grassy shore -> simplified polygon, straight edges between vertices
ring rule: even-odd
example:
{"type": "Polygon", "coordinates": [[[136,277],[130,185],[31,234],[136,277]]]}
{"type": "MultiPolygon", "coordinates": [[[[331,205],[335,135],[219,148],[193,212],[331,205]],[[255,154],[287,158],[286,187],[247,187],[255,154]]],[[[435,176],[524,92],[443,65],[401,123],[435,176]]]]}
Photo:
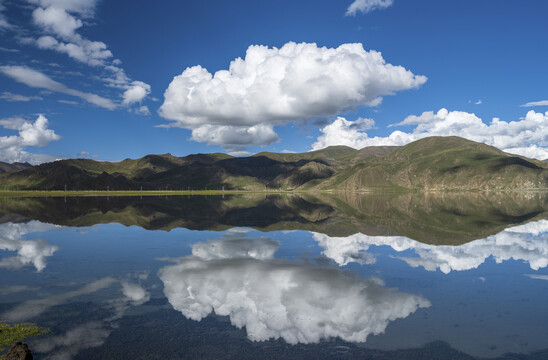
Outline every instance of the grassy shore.
{"type": "MultiPolygon", "coordinates": [[[[40,335],[48,332],[48,330],[40,328],[35,324],[26,323],[16,324],[9,324],[0,322],[0,353],[8,350],[9,346],[18,341],[22,341],[29,337],[40,335]]],[[[4,355],[0,355],[0,360],[4,359],[6,357],[4,355]]]]}

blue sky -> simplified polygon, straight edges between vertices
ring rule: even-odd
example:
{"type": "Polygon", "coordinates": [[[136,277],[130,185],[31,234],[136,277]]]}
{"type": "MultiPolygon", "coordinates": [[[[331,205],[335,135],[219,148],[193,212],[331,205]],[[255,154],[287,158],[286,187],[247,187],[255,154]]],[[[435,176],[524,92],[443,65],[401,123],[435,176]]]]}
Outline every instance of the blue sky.
{"type": "Polygon", "coordinates": [[[104,160],[118,160],[168,152],[180,156],[202,152],[255,153],[261,151],[305,151],[340,144],[359,148],[372,145],[402,145],[429,135],[457,135],[496,146],[509,152],[542,159],[548,158],[548,84],[547,2],[541,0],[509,1],[407,1],[403,0],[263,1],[134,1],[130,2],[86,0],[0,0],[0,161],[30,161],[34,163],[69,157],[87,157],[104,160]]]}

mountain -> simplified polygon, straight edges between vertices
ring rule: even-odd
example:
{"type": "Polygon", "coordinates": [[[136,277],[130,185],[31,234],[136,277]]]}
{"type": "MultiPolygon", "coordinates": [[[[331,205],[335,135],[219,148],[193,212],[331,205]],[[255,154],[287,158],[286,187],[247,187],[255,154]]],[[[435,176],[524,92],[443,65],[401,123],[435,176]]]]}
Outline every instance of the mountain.
{"type": "Polygon", "coordinates": [[[548,189],[548,163],[505,153],[497,148],[457,137],[428,137],[400,147],[381,146],[364,148],[359,150],[344,146],[336,146],[305,153],[278,153],[262,152],[249,157],[234,157],[224,154],[196,154],[178,158],[170,154],[150,155],[135,160],[129,159],[114,163],[82,159],[61,160],[7,173],[0,175],[0,187],[5,188],[14,188],[34,190],[62,190],[66,186],[68,190],[126,190],[130,189],[157,190],[161,189],[180,190],[231,190],[235,189],[250,190],[278,189],[312,191],[324,190],[361,191],[410,189],[429,190],[481,190],[548,189]]]}
{"type": "Polygon", "coordinates": [[[304,188],[320,190],[338,189],[343,190],[415,189],[430,190],[493,190],[516,189],[546,189],[548,184],[548,167],[544,162],[506,153],[494,147],[456,137],[428,137],[395,149],[383,156],[364,161],[359,161],[322,182],[305,184],[304,188]]]}
{"type": "Polygon", "coordinates": [[[0,174],[10,172],[22,170],[28,168],[33,166],[27,162],[23,163],[17,162],[11,163],[1,162],[0,160],[0,174]]]}

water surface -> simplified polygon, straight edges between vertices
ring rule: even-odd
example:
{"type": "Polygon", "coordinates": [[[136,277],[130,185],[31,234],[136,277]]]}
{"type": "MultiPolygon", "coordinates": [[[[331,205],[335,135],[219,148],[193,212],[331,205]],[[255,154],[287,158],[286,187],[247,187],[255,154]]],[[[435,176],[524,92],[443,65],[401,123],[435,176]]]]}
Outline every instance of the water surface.
{"type": "Polygon", "coordinates": [[[548,297],[548,227],[546,195],[535,193],[483,193],[463,194],[431,193],[424,194],[324,195],[284,195],[189,197],[4,199],[0,201],[0,321],[33,322],[50,329],[50,333],[27,341],[38,359],[100,359],[117,358],[150,359],[209,358],[213,359],[278,358],[468,359],[479,358],[544,359],[548,354],[548,312],[545,305],[548,297]]]}

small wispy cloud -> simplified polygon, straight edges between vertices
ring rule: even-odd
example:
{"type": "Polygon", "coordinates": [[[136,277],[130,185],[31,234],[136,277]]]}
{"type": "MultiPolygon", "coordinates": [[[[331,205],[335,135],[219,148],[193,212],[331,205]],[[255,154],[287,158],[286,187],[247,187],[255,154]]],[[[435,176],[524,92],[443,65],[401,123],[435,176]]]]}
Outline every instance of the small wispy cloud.
{"type": "Polygon", "coordinates": [[[16,49],[1,47],[0,45],[0,51],[4,52],[8,52],[17,53],[21,51],[17,49],[16,49]]]}
{"type": "Polygon", "coordinates": [[[60,103],[73,105],[77,105],[78,103],[79,102],[68,100],[61,99],[57,101],[60,103]]]}
{"type": "Polygon", "coordinates": [[[358,12],[367,13],[379,9],[385,9],[393,4],[393,0],[356,0],[348,7],[345,16],[355,16],[358,12]]]}
{"type": "Polygon", "coordinates": [[[0,0],[0,31],[9,30],[13,29],[14,27],[8,20],[4,13],[3,13],[6,9],[5,5],[4,5],[2,0],[0,0]]]}
{"type": "Polygon", "coordinates": [[[548,275],[543,275],[529,274],[524,275],[527,276],[533,279],[546,280],[548,280],[548,275]]]}
{"type": "Polygon", "coordinates": [[[521,105],[521,107],[529,107],[544,106],[548,106],[548,100],[543,100],[541,101],[529,102],[525,104],[521,105]]]}
{"type": "Polygon", "coordinates": [[[92,104],[111,110],[117,108],[117,105],[111,100],[95,94],[84,92],[67,87],[67,86],[52,79],[46,75],[38,71],[25,66],[0,66],[0,72],[16,81],[24,84],[30,87],[36,88],[40,88],[55,92],[61,93],[81,98],[92,104]]]}
{"type": "Polygon", "coordinates": [[[27,102],[33,100],[43,100],[43,98],[39,96],[26,96],[9,92],[2,92],[0,95],[0,99],[2,99],[9,102],[27,102]]]}
{"type": "Polygon", "coordinates": [[[149,109],[146,105],[142,105],[144,106],[141,106],[137,109],[134,110],[134,113],[139,115],[150,116],[151,114],[149,109]]]}

